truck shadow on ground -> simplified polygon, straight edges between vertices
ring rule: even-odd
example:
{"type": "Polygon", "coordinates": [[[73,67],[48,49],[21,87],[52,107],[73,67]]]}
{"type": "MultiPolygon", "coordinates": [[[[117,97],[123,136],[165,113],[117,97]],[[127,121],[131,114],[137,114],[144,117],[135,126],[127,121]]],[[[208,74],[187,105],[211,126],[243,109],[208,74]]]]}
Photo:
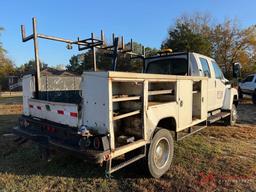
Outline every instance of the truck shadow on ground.
{"type": "MultiPolygon", "coordinates": [[[[18,175],[23,175],[27,176],[31,175],[46,176],[57,176],[61,177],[84,178],[106,178],[105,171],[105,163],[102,167],[98,165],[69,154],[65,154],[58,152],[52,157],[51,161],[44,161],[40,159],[40,154],[37,146],[32,142],[28,142],[24,144],[19,146],[14,143],[13,138],[6,138],[0,135],[0,146],[2,149],[0,152],[0,173],[6,173],[18,175]]],[[[119,171],[112,174],[113,178],[143,178],[148,177],[143,166],[141,162],[136,163],[128,166],[119,171]]]]}
{"type": "MultiPolygon", "coordinates": [[[[58,176],[78,178],[105,178],[105,164],[101,167],[91,162],[85,161],[75,156],[75,157],[69,154],[65,154],[58,152],[53,157],[51,161],[47,162],[40,159],[40,154],[37,145],[34,143],[29,141],[21,145],[14,142],[16,136],[4,136],[12,133],[12,128],[17,125],[19,115],[12,115],[0,115],[0,174],[10,173],[16,175],[29,175],[52,176],[58,176]]],[[[135,163],[116,172],[112,174],[114,178],[127,178],[131,177],[133,178],[148,177],[144,169],[138,167],[140,164],[135,163]]]]}

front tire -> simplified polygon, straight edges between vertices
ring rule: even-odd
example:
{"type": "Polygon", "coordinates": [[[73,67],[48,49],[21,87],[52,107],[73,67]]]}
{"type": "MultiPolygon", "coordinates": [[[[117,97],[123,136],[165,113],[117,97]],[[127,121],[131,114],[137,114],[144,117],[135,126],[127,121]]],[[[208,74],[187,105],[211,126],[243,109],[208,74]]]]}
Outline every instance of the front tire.
{"type": "Polygon", "coordinates": [[[225,119],[224,120],[224,124],[227,125],[234,126],[236,123],[238,117],[237,113],[236,104],[235,106],[233,103],[232,108],[230,112],[230,115],[225,119]]]}
{"type": "Polygon", "coordinates": [[[172,161],[174,149],[173,139],[170,131],[166,129],[159,129],[155,134],[151,142],[148,153],[148,157],[147,157],[149,173],[155,178],[160,178],[163,174],[167,172],[170,167],[172,161]]]}

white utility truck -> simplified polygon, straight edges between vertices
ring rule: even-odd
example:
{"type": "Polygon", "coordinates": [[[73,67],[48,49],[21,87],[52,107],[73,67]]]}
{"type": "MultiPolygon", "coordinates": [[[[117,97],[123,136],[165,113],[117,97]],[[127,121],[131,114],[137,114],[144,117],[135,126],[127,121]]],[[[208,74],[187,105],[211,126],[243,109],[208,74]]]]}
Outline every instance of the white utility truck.
{"type": "MultiPolygon", "coordinates": [[[[14,132],[18,135],[37,142],[46,154],[53,149],[70,151],[84,158],[100,164],[106,163],[106,171],[108,175],[140,159],[144,159],[151,175],[156,178],[160,177],[169,169],[173,157],[174,147],[173,140],[179,140],[196,132],[216,121],[220,120],[229,125],[233,125],[237,120],[236,106],[238,102],[238,94],[236,89],[232,88],[228,81],[224,77],[219,67],[213,59],[196,53],[163,53],[159,55],[143,59],[144,65],[143,73],[118,72],[114,71],[98,72],[84,72],[81,77],[43,77],[35,75],[23,76],[23,114],[19,120],[19,126],[14,128],[14,132]]],[[[92,45],[81,45],[99,49],[99,44],[92,45]]],[[[69,43],[80,44],[88,41],[67,42],[69,43]]],[[[47,36],[47,39],[55,40],[58,38],[47,36]]],[[[114,47],[115,52],[119,47],[114,47]]],[[[46,37],[38,34],[38,37],[46,37]]],[[[92,38],[92,42],[98,41],[92,38]]],[[[112,59],[114,65],[116,59],[112,59]]],[[[33,36],[35,41],[37,36],[33,36]]]]}

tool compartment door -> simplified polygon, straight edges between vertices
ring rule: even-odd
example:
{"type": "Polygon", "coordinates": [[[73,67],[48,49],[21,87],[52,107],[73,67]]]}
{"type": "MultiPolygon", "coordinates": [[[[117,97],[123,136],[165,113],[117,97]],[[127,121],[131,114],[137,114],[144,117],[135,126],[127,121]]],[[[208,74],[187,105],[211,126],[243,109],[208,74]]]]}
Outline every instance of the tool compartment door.
{"type": "Polygon", "coordinates": [[[187,128],[192,122],[192,89],[193,81],[191,80],[178,80],[177,85],[178,91],[178,125],[177,130],[180,131],[183,129],[187,128]]]}

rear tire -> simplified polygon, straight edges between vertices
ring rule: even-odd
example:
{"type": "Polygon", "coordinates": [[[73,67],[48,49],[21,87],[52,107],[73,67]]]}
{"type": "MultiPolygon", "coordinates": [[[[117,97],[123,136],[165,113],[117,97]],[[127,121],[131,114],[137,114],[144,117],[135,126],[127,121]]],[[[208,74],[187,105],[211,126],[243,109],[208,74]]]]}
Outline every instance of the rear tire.
{"type": "Polygon", "coordinates": [[[255,106],[256,104],[256,89],[252,95],[252,101],[255,106]]]}
{"type": "Polygon", "coordinates": [[[243,99],[243,94],[240,88],[238,88],[238,93],[239,99],[243,99]]]}
{"type": "Polygon", "coordinates": [[[153,138],[149,147],[148,156],[147,155],[148,167],[149,173],[155,178],[159,178],[165,173],[169,170],[173,157],[174,148],[173,139],[170,131],[166,129],[159,129],[155,134],[153,138]]]}
{"type": "Polygon", "coordinates": [[[234,126],[236,123],[238,117],[237,114],[237,110],[235,105],[233,103],[232,108],[230,112],[231,113],[228,117],[224,119],[224,124],[227,125],[234,126]]]}

